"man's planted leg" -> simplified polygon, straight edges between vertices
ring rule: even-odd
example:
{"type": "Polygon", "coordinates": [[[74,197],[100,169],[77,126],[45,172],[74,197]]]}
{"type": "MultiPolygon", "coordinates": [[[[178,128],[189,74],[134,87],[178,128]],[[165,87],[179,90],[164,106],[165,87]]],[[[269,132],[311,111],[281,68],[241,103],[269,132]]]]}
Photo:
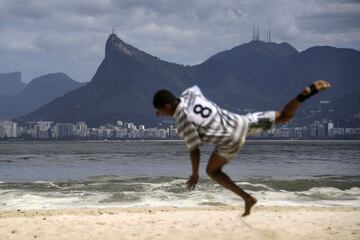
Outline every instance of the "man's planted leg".
{"type": "Polygon", "coordinates": [[[257,200],[249,194],[243,190],[232,181],[229,176],[225,174],[222,170],[222,167],[228,162],[221,157],[215,153],[213,153],[210,158],[206,169],[207,174],[215,181],[222,186],[238,195],[239,196],[245,201],[245,210],[242,216],[246,216],[250,214],[251,208],[256,204],[257,200]]]}

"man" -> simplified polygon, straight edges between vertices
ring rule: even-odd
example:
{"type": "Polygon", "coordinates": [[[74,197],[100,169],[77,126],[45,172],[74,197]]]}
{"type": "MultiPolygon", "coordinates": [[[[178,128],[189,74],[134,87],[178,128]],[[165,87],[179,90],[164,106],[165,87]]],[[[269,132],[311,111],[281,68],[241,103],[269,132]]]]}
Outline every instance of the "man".
{"type": "Polygon", "coordinates": [[[214,103],[205,98],[197,86],[185,90],[179,98],[174,96],[172,93],[166,90],[159,90],[154,96],[153,102],[157,116],[169,116],[175,118],[178,135],[183,138],[189,151],[192,165],[192,174],[187,182],[187,186],[189,190],[194,189],[199,179],[200,145],[204,143],[211,143],[215,144],[215,149],[209,159],[206,171],[209,176],[215,181],[224,187],[230,190],[242,198],[245,203],[245,209],[243,216],[249,215],[252,207],[256,204],[257,200],[234,183],[222,170],[223,166],[231,161],[244,144],[246,136],[261,131],[270,129],[276,124],[284,124],[292,118],[302,102],[309,98],[320,91],[325,90],[331,87],[329,82],[322,80],[318,80],[303,90],[296,98],[292,100],[280,111],[258,112],[242,116],[232,113],[220,108],[214,103]]]}

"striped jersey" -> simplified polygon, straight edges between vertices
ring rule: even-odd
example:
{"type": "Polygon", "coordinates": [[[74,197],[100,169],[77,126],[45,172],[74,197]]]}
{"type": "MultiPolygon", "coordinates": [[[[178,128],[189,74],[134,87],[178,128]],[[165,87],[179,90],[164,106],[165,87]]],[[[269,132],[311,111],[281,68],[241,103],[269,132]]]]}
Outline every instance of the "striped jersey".
{"type": "Polygon", "coordinates": [[[218,146],[233,146],[242,144],[245,140],[248,126],[247,118],[227,111],[218,107],[217,105],[204,97],[201,91],[196,85],[183,92],[180,98],[180,101],[174,113],[173,117],[175,118],[178,135],[183,138],[188,150],[191,151],[197,148],[204,143],[212,143],[218,146]]]}

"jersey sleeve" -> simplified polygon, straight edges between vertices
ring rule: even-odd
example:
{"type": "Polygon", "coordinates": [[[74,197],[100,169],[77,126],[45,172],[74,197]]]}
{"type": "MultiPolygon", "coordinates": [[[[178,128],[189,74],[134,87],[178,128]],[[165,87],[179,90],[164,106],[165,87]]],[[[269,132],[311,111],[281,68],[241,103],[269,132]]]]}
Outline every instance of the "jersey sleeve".
{"type": "Polygon", "coordinates": [[[200,89],[197,85],[194,85],[194,86],[185,90],[182,94],[182,96],[190,95],[195,96],[199,96],[203,97],[203,95],[200,89]]]}
{"type": "Polygon", "coordinates": [[[190,122],[185,113],[182,113],[177,124],[178,135],[183,138],[184,141],[188,150],[192,151],[199,147],[202,143],[201,139],[194,125],[190,122]]]}
{"type": "Polygon", "coordinates": [[[188,150],[191,151],[192,151],[199,147],[202,143],[198,133],[193,125],[189,122],[185,124],[185,131],[183,137],[188,150]]]}

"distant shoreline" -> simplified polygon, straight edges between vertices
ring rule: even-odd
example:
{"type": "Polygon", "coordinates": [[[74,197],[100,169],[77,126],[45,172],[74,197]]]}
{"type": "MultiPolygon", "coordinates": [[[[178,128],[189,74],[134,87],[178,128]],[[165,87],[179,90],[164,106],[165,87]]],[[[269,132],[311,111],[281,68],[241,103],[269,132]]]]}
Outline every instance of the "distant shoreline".
{"type": "MultiPolygon", "coordinates": [[[[133,139],[129,140],[111,139],[102,140],[68,139],[46,139],[48,140],[34,139],[8,140],[4,140],[0,139],[0,143],[5,143],[28,142],[40,142],[38,143],[45,142],[94,142],[101,143],[101,142],[105,143],[109,142],[110,143],[120,142],[124,143],[129,142],[183,142],[183,140],[179,139],[178,140],[172,139],[133,139]]],[[[359,141],[360,143],[360,139],[246,139],[246,142],[323,142],[330,141],[328,142],[345,141],[352,141],[356,142],[359,141]]]]}
{"type": "MultiPolygon", "coordinates": [[[[130,139],[126,140],[114,139],[96,140],[74,139],[48,139],[44,140],[38,139],[14,139],[2,140],[1,138],[0,143],[18,143],[16,142],[29,143],[34,142],[34,143],[57,142],[78,142],[111,143],[123,143],[156,142],[184,142],[180,139],[130,139]]],[[[326,142],[347,141],[360,142],[360,139],[257,139],[251,138],[246,140],[246,142],[326,142]]]]}

